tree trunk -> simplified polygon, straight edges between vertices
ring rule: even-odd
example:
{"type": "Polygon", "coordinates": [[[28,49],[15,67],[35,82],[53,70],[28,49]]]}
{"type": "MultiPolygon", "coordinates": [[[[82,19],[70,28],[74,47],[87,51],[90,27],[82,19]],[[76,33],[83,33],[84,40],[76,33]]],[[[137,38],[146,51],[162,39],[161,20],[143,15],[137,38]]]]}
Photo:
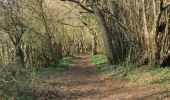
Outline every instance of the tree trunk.
{"type": "Polygon", "coordinates": [[[92,49],[93,51],[93,55],[96,55],[97,53],[97,38],[96,33],[94,33],[93,38],[93,45],[92,43],[93,47],[92,49]]]}
{"type": "Polygon", "coordinates": [[[15,49],[16,49],[15,53],[17,60],[19,60],[21,63],[23,67],[25,64],[24,60],[25,56],[24,58],[24,53],[20,45],[18,44],[19,45],[15,45],[15,49]]]}
{"type": "Polygon", "coordinates": [[[108,60],[110,64],[118,64],[118,60],[114,58],[115,55],[114,54],[112,42],[109,30],[107,26],[106,21],[102,13],[98,7],[94,4],[93,3],[92,8],[94,12],[94,14],[96,18],[97,22],[102,33],[103,39],[104,40],[105,52],[108,60]]]}

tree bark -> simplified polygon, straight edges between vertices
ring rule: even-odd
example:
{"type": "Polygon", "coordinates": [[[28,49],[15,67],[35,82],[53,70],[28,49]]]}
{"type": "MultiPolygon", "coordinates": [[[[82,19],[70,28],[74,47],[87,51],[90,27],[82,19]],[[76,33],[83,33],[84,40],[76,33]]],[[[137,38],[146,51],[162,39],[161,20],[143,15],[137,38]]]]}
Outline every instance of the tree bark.
{"type": "Polygon", "coordinates": [[[110,32],[107,26],[106,21],[102,13],[98,7],[96,7],[98,6],[94,4],[93,3],[92,8],[94,12],[94,14],[96,18],[97,22],[102,33],[103,39],[104,40],[105,52],[108,60],[110,64],[118,64],[118,60],[114,58],[115,55],[113,49],[112,40],[110,34],[110,32]]]}
{"type": "Polygon", "coordinates": [[[95,31],[93,37],[93,43],[92,44],[93,48],[92,46],[93,54],[94,55],[98,54],[97,53],[97,37],[95,31]]]}

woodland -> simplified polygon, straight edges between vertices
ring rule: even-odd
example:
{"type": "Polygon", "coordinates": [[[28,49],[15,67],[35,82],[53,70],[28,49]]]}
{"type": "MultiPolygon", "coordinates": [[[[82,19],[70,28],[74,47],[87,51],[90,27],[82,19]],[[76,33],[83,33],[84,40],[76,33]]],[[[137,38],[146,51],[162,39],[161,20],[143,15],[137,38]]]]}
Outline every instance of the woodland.
{"type": "MultiPolygon", "coordinates": [[[[147,77],[145,71],[148,73],[154,73],[152,78],[147,79],[155,83],[161,83],[168,90],[166,97],[170,96],[170,27],[170,0],[0,0],[0,99],[5,100],[49,100],[49,98],[45,99],[37,99],[39,95],[46,97],[48,97],[47,94],[52,95],[58,93],[45,92],[41,92],[45,86],[40,83],[52,76],[57,77],[69,69],[70,64],[73,63],[77,55],[81,56],[86,60],[83,55],[89,55],[91,62],[95,63],[95,67],[98,74],[105,72],[120,73],[116,80],[120,79],[120,75],[124,79],[126,76],[135,81],[137,77],[143,78],[147,77]],[[133,74],[134,77],[131,77],[134,68],[136,70],[133,74]]],[[[82,61],[78,61],[81,66],[88,66],[82,64],[82,61]]],[[[86,71],[86,68],[81,68],[82,70],[86,71]]]]}

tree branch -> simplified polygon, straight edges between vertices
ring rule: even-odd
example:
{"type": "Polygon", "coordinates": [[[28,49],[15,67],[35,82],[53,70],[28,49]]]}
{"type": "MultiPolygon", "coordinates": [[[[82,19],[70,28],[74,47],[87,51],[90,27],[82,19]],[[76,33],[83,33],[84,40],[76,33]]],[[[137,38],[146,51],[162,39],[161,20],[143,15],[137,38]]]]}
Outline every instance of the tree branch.
{"type": "Polygon", "coordinates": [[[94,13],[93,10],[90,9],[86,7],[81,3],[77,0],[59,0],[62,1],[69,1],[75,3],[85,10],[89,12],[90,13],[94,13]]]}
{"type": "Polygon", "coordinates": [[[170,6],[170,3],[168,3],[164,8],[164,10],[170,6]]]}
{"type": "Polygon", "coordinates": [[[105,9],[104,8],[102,12],[105,14],[105,13],[111,16],[115,22],[117,22],[124,30],[129,31],[122,22],[121,22],[116,18],[114,16],[109,10],[105,9]]]}
{"type": "Polygon", "coordinates": [[[83,26],[72,25],[67,23],[62,22],[58,22],[64,25],[70,26],[73,27],[85,27],[83,26]]]}

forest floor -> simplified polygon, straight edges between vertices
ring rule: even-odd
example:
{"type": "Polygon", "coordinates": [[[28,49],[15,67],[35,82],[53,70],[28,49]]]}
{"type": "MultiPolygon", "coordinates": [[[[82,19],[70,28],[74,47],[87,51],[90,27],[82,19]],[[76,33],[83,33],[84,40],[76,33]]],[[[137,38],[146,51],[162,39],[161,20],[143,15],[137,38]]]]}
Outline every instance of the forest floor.
{"type": "Polygon", "coordinates": [[[91,63],[90,58],[89,56],[76,56],[73,62],[69,66],[68,70],[61,75],[45,80],[46,84],[48,90],[45,92],[36,97],[36,100],[87,100],[170,100],[170,98],[166,97],[165,95],[167,91],[167,90],[160,88],[156,85],[127,85],[127,83],[123,81],[114,80],[111,74],[109,73],[105,73],[101,74],[96,72],[96,68],[94,63],[91,63]]]}

